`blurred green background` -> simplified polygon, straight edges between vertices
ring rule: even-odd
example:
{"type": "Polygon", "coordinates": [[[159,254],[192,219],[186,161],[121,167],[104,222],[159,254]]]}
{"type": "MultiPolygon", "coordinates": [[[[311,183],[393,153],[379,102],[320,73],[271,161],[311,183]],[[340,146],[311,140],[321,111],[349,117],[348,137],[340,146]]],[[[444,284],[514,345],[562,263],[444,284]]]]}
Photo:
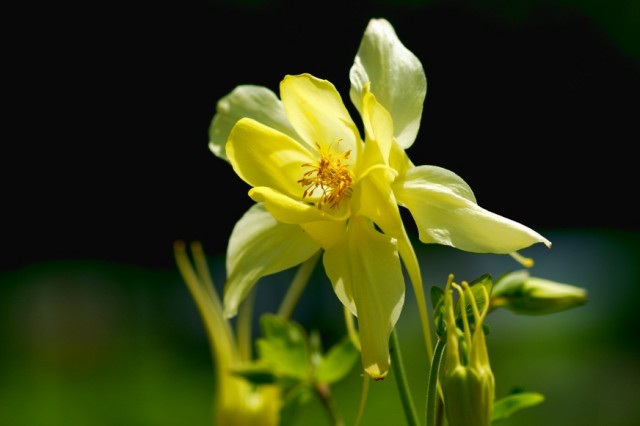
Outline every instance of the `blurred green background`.
{"type": "MultiPolygon", "coordinates": [[[[36,264],[0,275],[1,309],[0,409],[2,425],[210,425],[214,377],[206,338],[194,304],[176,270],[154,270],[101,262],[64,261],[36,264]]],[[[505,425],[537,425],[541,424],[631,426],[640,421],[640,408],[637,403],[640,379],[637,303],[639,299],[640,267],[638,263],[640,240],[637,234],[614,231],[578,229],[574,230],[542,230],[554,245],[552,249],[533,247],[523,252],[536,260],[532,275],[581,286],[589,290],[589,304],[572,310],[540,317],[519,316],[499,309],[487,318],[491,329],[487,342],[497,383],[497,397],[503,397],[514,388],[541,392],[548,398],[542,404],[514,415],[505,425]]],[[[442,286],[450,272],[459,280],[470,280],[486,272],[496,276],[519,267],[509,256],[475,255],[437,246],[417,246],[426,284],[442,286]]],[[[321,269],[316,272],[295,313],[295,318],[311,329],[317,329],[327,343],[339,339],[344,331],[341,310],[321,269]]],[[[426,381],[425,354],[413,293],[410,289],[397,330],[416,404],[423,411],[426,381]]],[[[386,381],[372,383],[362,425],[405,424],[392,370],[386,381]]],[[[355,421],[362,381],[358,369],[332,388],[347,425],[355,421]]],[[[288,272],[264,280],[258,288],[258,312],[273,311],[292,274],[288,272]]],[[[301,415],[299,425],[330,425],[321,405],[313,399],[301,415]]],[[[221,285],[223,265],[221,256],[211,256],[214,279],[221,285]]]]}
{"type": "MultiPolygon", "coordinates": [[[[640,230],[637,211],[629,202],[637,192],[637,157],[629,152],[638,137],[638,101],[640,97],[640,3],[633,0],[601,1],[328,1],[316,4],[284,0],[223,1],[205,0],[147,2],[15,4],[13,33],[6,53],[15,100],[6,124],[14,127],[0,173],[4,198],[2,237],[5,247],[0,262],[0,426],[210,425],[214,385],[212,362],[199,315],[174,265],[172,243],[178,239],[203,241],[219,288],[224,283],[224,252],[231,228],[250,204],[244,183],[207,150],[207,131],[217,100],[239,84],[261,84],[276,90],[284,74],[306,72],[331,80],[346,99],[348,71],[369,18],[387,17],[405,44],[424,62],[429,87],[420,135],[409,153],[415,164],[433,164],[449,168],[469,182],[482,206],[533,228],[554,242],[551,250],[536,246],[522,252],[536,260],[533,275],[588,288],[588,305],[543,317],[525,317],[499,311],[487,318],[492,331],[487,340],[500,398],[515,387],[543,393],[548,400],[502,423],[506,426],[552,425],[634,426],[640,423],[640,324],[637,313],[640,278],[640,230]]],[[[427,285],[443,285],[449,272],[466,281],[488,272],[495,276],[519,266],[508,256],[474,255],[443,247],[417,245],[427,285]]],[[[319,329],[327,344],[343,334],[342,312],[321,269],[317,271],[294,316],[306,326],[319,329]]],[[[398,331],[418,407],[422,407],[426,379],[425,358],[413,295],[409,288],[398,331]]],[[[392,373],[385,381],[372,384],[362,425],[405,424],[392,373]]],[[[347,424],[354,424],[361,383],[358,370],[332,388],[347,424]]],[[[273,311],[292,274],[287,272],[261,282],[258,292],[259,310],[273,311]]],[[[330,424],[315,400],[305,410],[300,425],[330,424]]]]}

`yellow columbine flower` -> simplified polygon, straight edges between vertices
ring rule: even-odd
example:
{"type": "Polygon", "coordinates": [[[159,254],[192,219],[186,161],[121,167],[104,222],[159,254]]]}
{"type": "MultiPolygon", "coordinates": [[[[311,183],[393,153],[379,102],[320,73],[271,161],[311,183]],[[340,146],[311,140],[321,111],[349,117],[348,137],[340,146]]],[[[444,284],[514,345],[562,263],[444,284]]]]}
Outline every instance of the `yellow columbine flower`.
{"type": "MultiPolygon", "coordinates": [[[[363,103],[367,143],[363,142],[335,87],[327,81],[306,74],[298,76],[288,76],[281,82],[281,97],[289,120],[300,136],[298,140],[250,118],[240,119],[232,129],[226,145],[226,155],[238,175],[253,187],[248,194],[259,203],[251,215],[268,213],[276,220],[270,224],[283,233],[260,244],[268,253],[263,252],[259,261],[268,266],[272,264],[271,257],[278,256],[276,263],[292,261],[290,267],[309,257],[320,249],[324,249],[324,264],[338,297],[358,318],[360,337],[363,348],[362,359],[366,371],[374,378],[383,378],[389,366],[388,337],[399,315],[404,297],[404,283],[395,238],[377,231],[374,225],[397,232],[403,227],[390,184],[397,173],[388,166],[389,152],[393,141],[390,117],[365,87],[363,103]]],[[[244,274],[250,273],[252,267],[231,267],[231,276],[225,295],[225,306],[230,314],[248,288],[244,274]]],[[[235,234],[246,232],[247,226],[240,224],[235,234]]],[[[232,247],[231,262],[235,258],[232,247]]]]}
{"type": "MultiPolygon", "coordinates": [[[[280,99],[267,88],[256,86],[241,86],[219,101],[210,130],[210,148],[215,154],[231,163],[235,172],[252,187],[248,194],[257,202],[237,223],[230,238],[227,255],[227,281],[224,298],[225,313],[231,316],[259,278],[296,266],[322,249],[324,267],[338,298],[358,319],[364,370],[374,378],[384,378],[389,368],[388,339],[401,311],[404,299],[404,281],[400,261],[402,257],[414,287],[422,291],[418,264],[401,219],[399,205],[408,208],[415,219],[423,242],[444,244],[475,252],[511,253],[537,242],[550,243],[531,229],[478,207],[469,185],[453,173],[436,166],[413,166],[404,150],[413,143],[418,130],[426,88],[424,72],[418,59],[400,43],[390,24],[383,20],[371,20],[351,71],[351,97],[362,118],[365,137],[363,141],[338,92],[330,82],[306,74],[285,77],[280,86],[280,99]]],[[[426,307],[421,313],[426,321],[426,307]]]]}

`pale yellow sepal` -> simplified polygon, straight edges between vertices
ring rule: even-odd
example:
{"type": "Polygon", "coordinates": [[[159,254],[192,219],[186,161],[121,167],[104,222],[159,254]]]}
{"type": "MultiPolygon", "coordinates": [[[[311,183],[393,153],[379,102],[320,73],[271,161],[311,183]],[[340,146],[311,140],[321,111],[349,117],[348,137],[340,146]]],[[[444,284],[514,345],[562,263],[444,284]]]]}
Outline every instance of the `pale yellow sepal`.
{"type": "Polygon", "coordinates": [[[412,169],[394,182],[394,192],[399,202],[408,208],[418,227],[420,240],[425,243],[435,243],[452,246],[470,252],[505,254],[517,251],[540,242],[550,247],[550,241],[526,226],[491,212],[477,205],[471,191],[466,183],[454,173],[438,167],[430,166],[420,166],[412,169]]]}
{"type": "Polygon", "coordinates": [[[209,148],[215,155],[228,162],[225,150],[225,146],[232,128],[241,118],[252,118],[295,139],[299,138],[286,117],[282,103],[275,93],[266,87],[253,85],[240,85],[227,95],[220,99],[216,105],[216,112],[209,127],[209,148]]]}
{"type": "Polygon", "coordinates": [[[235,225],[229,240],[226,263],[227,273],[227,280],[224,293],[224,313],[226,317],[234,316],[240,303],[260,278],[294,267],[309,258],[320,249],[319,245],[310,238],[299,226],[278,222],[265,208],[263,204],[254,204],[235,225]]]}
{"type": "Polygon", "coordinates": [[[369,21],[350,72],[351,89],[350,96],[352,101],[358,110],[362,113],[362,95],[364,86],[369,83],[379,102],[389,111],[394,123],[394,135],[401,147],[405,149],[411,146],[415,140],[419,129],[427,87],[427,82],[423,67],[419,59],[403,45],[391,24],[386,19],[373,19],[369,21]]]}

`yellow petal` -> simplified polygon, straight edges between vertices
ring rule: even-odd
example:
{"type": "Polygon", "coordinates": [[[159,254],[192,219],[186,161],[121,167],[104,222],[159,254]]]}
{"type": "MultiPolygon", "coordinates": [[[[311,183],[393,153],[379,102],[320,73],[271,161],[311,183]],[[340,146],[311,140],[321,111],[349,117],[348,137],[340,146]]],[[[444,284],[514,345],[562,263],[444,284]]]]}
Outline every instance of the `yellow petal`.
{"type": "Polygon", "coordinates": [[[318,162],[317,156],[313,155],[302,145],[297,141],[286,135],[249,118],[243,118],[237,122],[231,132],[226,148],[226,154],[236,173],[251,186],[265,186],[273,188],[292,197],[301,198],[303,189],[297,181],[302,178],[305,171],[303,164],[318,162]]]}
{"type": "Polygon", "coordinates": [[[337,90],[330,81],[318,79],[308,74],[303,74],[296,76],[286,76],[280,85],[281,98],[288,118],[291,123],[300,136],[310,145],[319,144],[323,149],[330,144],[336,150],[342,152],[352,149],[352,157],[354,161],[361,141],[357,127],[350,116],[337,90]]]}
{"type": "Polygon", "coordinates": [[[390,364],[388,341],[390,334],[398,319],[404,302],[404,280],[395,240],[376,231],[365,217],[355,217],[350,220],[345,238],[326,251],[323,259],[325,268],[334,288],[335,293],[341,301],[358,319],[358,325],[362,348],[362,362],[364,370],[374,379],[383,379],[387,374],[390,364]]]}
{"type": "Polygon", "coordinates": [[[289,224],[299,224],[324,220],[339,221],[344,221],[349,216],[342,210],[335,210],[336,214],[342,213],[340,216],[331,214],[331,210],[321,210],[317,206],[306,203],[290,197],[271,188],[265,187],[256,187],[249,190],[249,195],[254,201],[264,203],[265,207],[273,216],[278,221],[289,224]]]}
{"type": "Polygon", "coordinates": [[[352,197],[351,207],[354,215],[362,215],[367,217],[379,226],[384,232],[397,238],[404,233],[402,222],[396,201],[391,189],[391,184],[395,178],[396,171],[389,167],[389,158],[391,149],[394,144],[393,125],[390,115],[376,100],[365,84],[363,99],[363,119],[366,137],[365,147],[357,167],[358,182],[352,197]]]}
{"type": "Polygon", "coordinates": [[[323,221],[310,222],[299,224],[302,228],[309,236],[312,239],[325,250],[333,246],[343,238],[346,228],[346,221],[323,220],[323,221]]]}
{"type": "Polygon", "coordinates": [[[406,152],[395,140],[391,148],[389,159],[389,164],[398,174],[398,176],[402,176],[412,168],[414,167],[414,165],[406,153],[406,152]]]}
{"type": "Polygon", "coordinates": [[[360,180],[356,188],[353,193],[350,205],[354,215],[362,215],[368,217],[386,233],[398,239],[404,233],[404,229],[397,202],[391,188],[392,177],[389,172],[383,169],[377,169],[367,174],[364,178],[360,180]]]}
{"type": "MultiPolygon", "coordinates": [[[[375,97],[369,90],[369,84],[366,84],[363,91],[362,112],[362,117],[365,131],[366,139],[365,151],[375,151],[381,158],[376,158],[377,162],[387,165],[389,161],[389,153],[394,140],[393,129],[393,122],[388,112],[377,101],[375,97]]],[[[372,165],[360,161],[366,169],[372,165]]]]}

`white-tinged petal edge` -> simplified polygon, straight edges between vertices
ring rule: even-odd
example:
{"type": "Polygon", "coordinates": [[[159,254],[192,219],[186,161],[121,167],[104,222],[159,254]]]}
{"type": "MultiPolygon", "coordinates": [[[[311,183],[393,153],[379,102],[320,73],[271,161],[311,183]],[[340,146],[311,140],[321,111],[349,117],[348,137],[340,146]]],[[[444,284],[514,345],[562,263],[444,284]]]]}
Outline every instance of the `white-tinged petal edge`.
{"type": "Polygon", "coordinates": [[[321,248],[297,225],[284,224],[275,220],[262,204],[254,204],[235,225],[229,240],[226,259],[227,277],[223,297],[224,313],[227,318],[235,315],[239,305],[260,278],[291,268],[301,263],[309,258],[321,248]]]}
{"type": "Polygon", "coordinates": [[[225,146],[230,132],[238,120],[245,117],[251,118],[261,123],[279,131],[295,139],[299,137],[286,117],[282,103],[273,91],[263,86],[249,85],[240,85],[217,102],[216,111],[209,128],[209,148],[215,155],[224,160],[228,161],[225,151],[225,146]]]}
{"type": "Polygon", "coordinates": [[[383,19],[371,19],[366,29],[350,72],[351,87],[350,92],[350,98],[358,110],[362,113],[362,93],[366,82],[371,82],[371,92],[375,94],[377,99],[392,116],[394,124],[395,136],[399,144],[405,149],[411,146],[415,140],[419,129],[427,87],[427,82],[423,67],[419,59],[402,44],[391,24],[383,19]]]}
{"type": "Polygon", "coordinates": [[[453,173],[428,166],[422,166],[412,169],[394,183],[394,193],[399,203],[408,208],[418,227],[420,240],[425,243],[434,243],[452,246],[465,251],[483,253],[506,254],[526,248],[536,243],[544,243],[547,247],[551,247],[551,242],[535,231],[517,222],[491,212],[477,205],[461,180],[457,183],[453,173]]]}

